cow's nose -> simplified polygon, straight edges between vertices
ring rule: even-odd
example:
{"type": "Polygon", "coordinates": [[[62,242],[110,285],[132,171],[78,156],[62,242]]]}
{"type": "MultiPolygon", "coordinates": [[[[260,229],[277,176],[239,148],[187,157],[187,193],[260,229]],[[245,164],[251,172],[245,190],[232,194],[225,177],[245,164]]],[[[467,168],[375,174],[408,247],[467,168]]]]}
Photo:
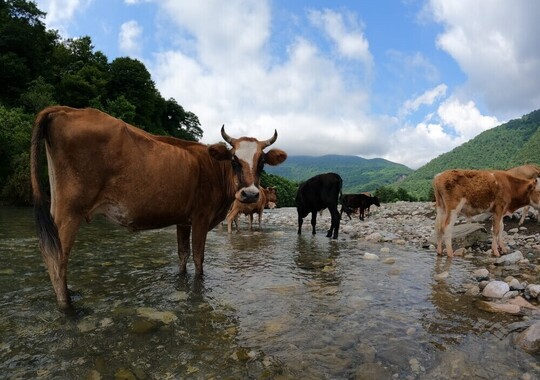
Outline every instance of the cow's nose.
{"type": "Polygon", "coordinates": [[[241,198],[242,202],[249,203],[253,203],[257,201],[259,197],[259,193],[258,191],[254,191],[247,189],[245,189],[241,191],[241,198]]]}

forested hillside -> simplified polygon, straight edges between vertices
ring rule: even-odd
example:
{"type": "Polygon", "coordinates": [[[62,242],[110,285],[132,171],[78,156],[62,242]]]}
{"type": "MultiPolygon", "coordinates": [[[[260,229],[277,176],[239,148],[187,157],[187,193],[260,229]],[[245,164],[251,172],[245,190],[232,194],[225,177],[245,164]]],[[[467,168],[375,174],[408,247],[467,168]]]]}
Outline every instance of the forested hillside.
{"type": "Polygon", "coordinates": [[[279,166],[264,168],[269,173],[274,174],[298,182],[305,180],[315,175],[327,172],[334,172],[339,174],[343,178],[344,192],[350,193],[368,191],[372,192],[382,186],[387,186],[412,173],[412,170],[403,165],[394,163],[380,158],[374,159],[367,159],[355,156],[330,155],[316,157],[310,156],[289,156],[287,160],[279,166]]]}
{"type": "Polygon", "coordinates": [[[422,167],[418,169],[404,180],[396,182],[393,186],[399,186],[415,197],[426,200],[431,198],[431,185],[434,175],[444,170],[457,168],[468,169],[506,169],[528,163],[540,164],[540,109],[526,115],[519,119],[513,120],[482,133],[473,139],[447,153],[441,155],[422,167]]]}

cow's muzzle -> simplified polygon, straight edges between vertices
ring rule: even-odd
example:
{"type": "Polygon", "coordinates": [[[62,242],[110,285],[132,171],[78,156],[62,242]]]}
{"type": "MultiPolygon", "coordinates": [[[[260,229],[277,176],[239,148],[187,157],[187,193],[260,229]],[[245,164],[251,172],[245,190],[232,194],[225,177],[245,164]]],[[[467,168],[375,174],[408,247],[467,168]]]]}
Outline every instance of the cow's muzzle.
{"type": "Polygon", "coordinates": [[[254,186],[249,186],[251,187],[244,188],[237,192],[237,196],[236,197],[240,202],[247,203],[254,203],[258,201],[259,197],[259,190],[258,188],[254,186]]]}

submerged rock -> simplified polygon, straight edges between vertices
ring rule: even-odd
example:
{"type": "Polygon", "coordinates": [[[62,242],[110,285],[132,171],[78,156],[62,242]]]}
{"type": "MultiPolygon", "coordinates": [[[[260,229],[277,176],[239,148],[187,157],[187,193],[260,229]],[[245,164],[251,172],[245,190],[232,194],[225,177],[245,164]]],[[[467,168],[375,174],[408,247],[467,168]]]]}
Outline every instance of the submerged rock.
{"type": "Polygon", "coordinates": [[[526,351],[530,353],[540,353],[540,321],[534,324],[518,335],[516,339],[516,344],[526,351]]]}

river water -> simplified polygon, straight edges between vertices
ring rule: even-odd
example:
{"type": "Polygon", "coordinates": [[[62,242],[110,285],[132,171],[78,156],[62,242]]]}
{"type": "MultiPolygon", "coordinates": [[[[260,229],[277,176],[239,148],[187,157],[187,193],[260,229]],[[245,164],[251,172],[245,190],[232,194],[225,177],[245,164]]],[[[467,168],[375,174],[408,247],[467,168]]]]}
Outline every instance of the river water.
{"type": "Polygon", "coordinates": [[[209,232],[206,250],[204,279],[193,277],[194,267],[190,261],[187,276],[179,276],[175,228],[169,228],[132,234],[100,218],[81,228],[70,259],[68,282],[74,293],[77,316],[66,316],[57,310],[54,294],[39,251],[31,209],[0,208],[0,379],[184,379],[535,379],[540,378],[540,357],[525,353],[513,344],[513,339],[524,327],[524,318],[483,312],[474,307],[474,299],[464,294],[463,284],[469,280],[476,263],[464,259],[448,261],[432,252],[388,245],[389,252],[380,252],[382,245],[372,245],[342,237],[337,242],[325,238],[324,234],[296,236],[296,228],[269,226],[262,231],[227,234],[226,227],[209,232]],[[364,252],[379,254],[380,260],[363,259],[364,252]],[[438,281],[433,276],[444,271],[450,272],[447,278],[438,281]]]}

